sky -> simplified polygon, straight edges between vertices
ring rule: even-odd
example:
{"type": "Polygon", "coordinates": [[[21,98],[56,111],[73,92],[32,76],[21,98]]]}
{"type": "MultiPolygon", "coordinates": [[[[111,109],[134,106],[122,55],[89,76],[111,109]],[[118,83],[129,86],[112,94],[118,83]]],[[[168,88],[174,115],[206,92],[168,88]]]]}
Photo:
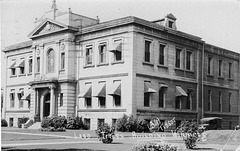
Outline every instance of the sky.
{"type": "MultiPolygon", "coordinates": [[[[93,18],[99,17],[101,23],[102,22],[129,16],[134,16],[151,21],[161,19],[168,14],[171,13],[177,18],[176,24],[178,30],[201,37],[205,42],[240,53],[240,0],[56,0],[57,6],[58,9],[63,12],[68,11],[68,8],[71,8],[72,12],[93,18]]],[[[34,28],[35,26],[34,22],[35,18],[40,18],[43,14],[51,9],[52,4],[52,0],[0,0],[1,22],[1,49],[9,45],[29,40],[27,36],[34,28]]],[[[1,69],[5,65],[1,62],[1,69]]],[[[3,56],[1,53],[1,59],[2,61],[3,56]]]]}

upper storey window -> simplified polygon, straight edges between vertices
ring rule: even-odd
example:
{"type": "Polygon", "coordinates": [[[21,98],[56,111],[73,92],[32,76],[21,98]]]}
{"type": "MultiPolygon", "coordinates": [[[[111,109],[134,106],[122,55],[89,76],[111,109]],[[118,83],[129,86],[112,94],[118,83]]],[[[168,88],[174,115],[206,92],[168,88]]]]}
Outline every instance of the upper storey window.
{"type": "Polygon", "coordinates": [[[16,70],[15,66],[16,64],[16,60],[14,60],[16,59],[12,60],[10,66],[9,67],[11,70],[11,76],[17,75],[16,74],[16,70]]]}
{"type": "Polygon", "coordinates": [[[145,40],[145,52],[144,61],[146,62],[150,62],[150,53],[151,45],[151,41],[145,40]]]}
{"type": "Polygon", "coordinates": [[[181,61],[182,63],[181,56],[182,50],[178,48],[176,49],[175,62],[175,67],[177,68],[181,68],[181,61]]]}
{"type": "Polygon", "coordinates": [[[123,54],[122,51],[123,44],[122,43],[122,39],[117,39],[119,40],[114,40],[113,45],[113,49],[109,51],[112,52],[113,52],[114,56],[114,62],[122,61],[123,60],[122,55],[123,54]]]}
{"type": "Polygon", "coordinates": [[[213,68],[213,59],[210,55],[208,58],[208,65],[207,72],[208,70],[208,75],[212,75],[213,71],[212,72],[213,68]]]}
{"type": "Polygon", "coordinates": [[[106,59],[107,53],[106,54],[107,50],[107,44],[105,43],[101,43],[99,46],[99,63],[101,64],[102,63],[106,63],[106,59]]]}
{"type": "Polygon", "coordinates": [[[47,54],[47,56],[48,62],[47,60],[48,64],[47,63],[48,68],[46,69],[48,69],[48,73],[53,73],[54,71],[54,60],[55,62],[54,57],[54,50],[52,49],[50,49],[47,54]]]}
{"type": "Polygon", "coordinates": [[[86,60],[86,65],[90,65],[93,64],[93,46],[92,45],[88,45],[87,47],[86,45],[86,59],[85,62],[86,60]]]}

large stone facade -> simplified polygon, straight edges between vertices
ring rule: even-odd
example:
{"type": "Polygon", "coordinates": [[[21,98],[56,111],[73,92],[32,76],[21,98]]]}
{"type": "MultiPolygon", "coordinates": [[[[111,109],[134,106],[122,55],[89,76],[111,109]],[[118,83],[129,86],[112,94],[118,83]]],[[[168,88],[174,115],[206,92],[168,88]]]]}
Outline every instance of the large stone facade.
{"type": "Polygon", "coordinates": [[[198,120],[203,117],[214,116],[222,117],[224,129],[232,128],[239,123],[240,101],[239,91],[240,85],[240,54],[207,44],[198,37],[176,30],[176,18],[170,13],[162,20],[150,22],[136,17],[127,17],[101,23],[97,20],[75,14],[70,12],[60,13],[52,18],[43,18],[39,24],[29,35],[30,41],[5,48],[6,73],[5,94],[3,112],[3,117],[9,122],[9,126],[16,126],[18,118],[29,117],[36,122],[47,116],[57,115],[72,116],[81,116],[91,129],[96,129],[99,122],[106,122],[112,124],[124,114],[137,116],[149,120],[156,117],[163,121],[170,120],[175,117],[176,122],[171,128],[175,128],[182,120],[198,120]],[[208,57],[213,59],[209,68],[208,57]],[[76,19],[82,22],[72,22],[72,18],[76,19]]]}

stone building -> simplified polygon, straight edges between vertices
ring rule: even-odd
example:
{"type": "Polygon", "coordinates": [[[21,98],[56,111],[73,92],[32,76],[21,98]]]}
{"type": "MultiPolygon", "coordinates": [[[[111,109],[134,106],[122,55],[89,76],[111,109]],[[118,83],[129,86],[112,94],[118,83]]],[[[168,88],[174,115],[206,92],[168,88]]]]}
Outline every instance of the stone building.
{"type": "Polygon", "coordinates": [[[39,25],[29,34],[30,41],[24,42],[4,48],[5,58],[7,66],[5,70],[6,77],[5,84],[5,99],[3,110],[3,116],[9,122],[9,126],[16,126],[19,117],[29,117],[37,123],[47,116],[57,115],[72,116],[81,116],[90,129],[96,129],[98,124],[104,122],[113,124],[124,114],[137,116],[149,120],[157,116],[162,122],[175,118],[176,122],[171,128],[177,127],[182,120],[196,120],[208,116],[216,116],[223,117],[224,129],[231,128],[239,123],[240,105],[239,101],[240,73],[240,54],[207,44],[198,37],[177,30],[176,19],[173,14],[168,14],[162,19],[150,21],[131,16],[105,22],[73,13],[70,8],[68,12],[60,12],[54,6],[51,11],[44,14],[40,19],[36,21],[39,25]]]}

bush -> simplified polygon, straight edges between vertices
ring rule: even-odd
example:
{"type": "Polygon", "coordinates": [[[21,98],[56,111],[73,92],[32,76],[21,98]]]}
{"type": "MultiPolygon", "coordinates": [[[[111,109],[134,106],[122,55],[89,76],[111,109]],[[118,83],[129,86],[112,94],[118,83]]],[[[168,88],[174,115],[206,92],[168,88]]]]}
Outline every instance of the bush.
{"type": "Polygon", "coordinates": [[[66,128],[69,129],[84,129],[84,125],[82,119],[83,118],[76,116],[78,117],[68,117],[67,120],[66,128]]]}
{"type": "Polygon", "coordinates": [[[98,136],[99,140],[103,142],[104,143],[111,143],[113,141],[113,137],[115,130],[114,128],[110,126],[106,123],[99,125],[98,130],[97,128],[96,133],[98,136]]]}
{"type": "Polygon", "coordinates": [[[1,119],[1,127],[7,127],[8,125],[7,121],[5,119],[1,119]]]}
{"type": "Polygon", "coordinates": [[[148,125],[147,127],[147,122],[143,119],[138,118],[134,118],[132,115],[128,117],[128,116],[124,114],[122,118],[118,119],[116,123],[116,129],[117,131],[126,132],[126,131],[129,132],[135,131],[136,132],[148,132],[149,130],[148,125]]]}
{"type": "Polygon", "coordinates": [[[54,116],[50,117],[47,117],[43,118],[42,122],[41,123],[41,127],[43,128],[47,128],[52,127],[56,130],[57,129],[63,129],[63,128],[65,129],[67,122],[66,118],[64,117],[66,116],[54,116]]]}
{"type": "Polygon", "coordinates": [[[30,119],[27,117],[22,117],[24,118],[19,118],[18,121],[18,128],[22,128],[22,124],[24,124],[30,119]]]}
{"type": "Polygon", "coordinates": [[[185,143],[186,147],[186,148],[191,149],[193,149],[196,145],[197,140],[200,138],[201,134],[201,130],[199,130],[196,122],[192,121],[183,121],[177,129],[177,131],[179,134],[183,139],[185,143]]]}
{"type": "Polygon", "coordinates": [[[138,144],[134,146],[133,145],[132,151],[176,151],[179,149],[175,146],[170,144],[159,143],[147,142],[143,142],[138,144]]]}

